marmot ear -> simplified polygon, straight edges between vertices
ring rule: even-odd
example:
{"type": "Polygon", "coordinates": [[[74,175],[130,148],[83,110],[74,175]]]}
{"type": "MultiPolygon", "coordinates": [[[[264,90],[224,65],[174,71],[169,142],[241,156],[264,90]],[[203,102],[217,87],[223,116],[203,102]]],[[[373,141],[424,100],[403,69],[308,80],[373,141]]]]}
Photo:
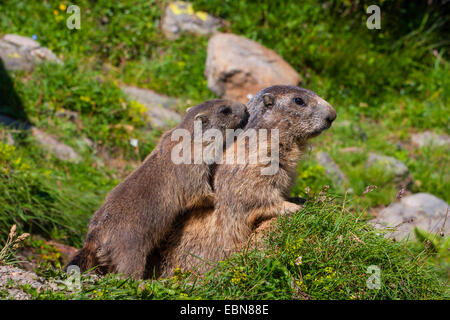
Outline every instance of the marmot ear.
{"type": "Polygon", "coordinates": [[[197,114],[194,118],[194,120],[199,120],[203,123],[201,124],[206,124],[208,122],[208,118],[206,114],[204,113],[201,113],[197,114]]]}
{"type": "Polygon", "coordinates": [[[269,93],[265,93],[262,97],[264,104],[266,107],[270,107],[273,106],[275,98],[273,94],[269,93]]]}

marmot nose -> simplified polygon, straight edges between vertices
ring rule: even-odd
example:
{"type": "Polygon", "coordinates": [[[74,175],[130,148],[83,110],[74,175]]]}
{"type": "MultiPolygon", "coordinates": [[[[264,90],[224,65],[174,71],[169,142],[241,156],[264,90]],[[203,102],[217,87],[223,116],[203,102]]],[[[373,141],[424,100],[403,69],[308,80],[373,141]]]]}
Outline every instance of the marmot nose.
{"type": "Polygon", "coordinates": [[[334,121],[335,120],[337,115],[335,110],[330,106],[330,110],[328,111],[330,111],[328,116],[327,119],[330,123],[334,121]]]}
{"type": "Polygon", "coordinates": [[[315,98],[317,99],[318,104],[321,108],[322,115],[324,115],[326,120],[331,124],[336,118],[336,112],[334,109],[328,102],[323,99],[319,97],[315,98]]]}

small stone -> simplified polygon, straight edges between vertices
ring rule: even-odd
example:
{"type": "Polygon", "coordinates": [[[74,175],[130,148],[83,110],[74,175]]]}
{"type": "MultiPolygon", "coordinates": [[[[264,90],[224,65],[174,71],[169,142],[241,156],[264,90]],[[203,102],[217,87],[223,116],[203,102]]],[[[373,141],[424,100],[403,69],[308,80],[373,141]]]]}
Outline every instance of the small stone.
{"type": "Polygon", "coordinates": [[[175,1],[170,3],[166,8],[164,17],[162,21],[162,29],[167,38],[174,40],[179,37],[184,32],[201,35],[207,35],[216,32],[218,28],[224,24],[221,19],[214,17],[203,11],[194,11],[192,4],[184,1],[175,1]]]}
{"type": "Polygon", "coordinates": [[[13,34],[8,34],[0,39],[0,58],[3,62],[6,70],[24,70],[29,71],[33,69],[35,65],[46,61],[61,64],[62,62],[52,51],[47,48],[43,47],[36,41],[30,38],[13,34]]]}
{"type": "Polygon", "coordinates": [[[377,154],[373,153],[369,153],[368,158],[366,165],[367,168],[378,166],[382,167],[385,171],[390,173],[394,175],[394,179],[397,183],[401,183],[402,185],[406,185],[410,184],[413,180],[412,176],[409,170],[405,164],[399,160],[392,157],[377,154]]]}
{"type": "Polygon", "coordinates": [[[328,153],[324,152],[318,152],[316,155],[316,159],[319,164],[320,165],[325,169],[325,173],[330,177],[333,182],[335,186],[340,186],[348,183],[348,179],[328,153]]]}
{"type": "Polygon", "coordinates": [[[177,123],[181,121],[181,115],[169,109],[181,104],[179,100],[174,98],[168,97],[147,89],[144,89],[131,86],[122,86],[121,89],[131,100],[134,100],[140,103],[146,107],[150,122],[152,126],[160,128],[165,128],[172,123],[177,123]]]}
{"type": "Polygon", "coordinates": [[[65,161],[69,161],[73,162],[78,163],[81,159],[80,155],[74,151],[71,147],[61,142],[54,137],[35,127],[32,127],[31,131],[37,142],[41,145],[47,150],[59,159],[65,161]]]}
{"type": "Polygon", "coordinates": [[[443,134],[439,135],[433,132],[429,131],[425,131],[425,132],[414,134],[411,135],[411,140],[412,144],[413,144],[419,147],[419,148],[431,146],[437,147],[446,146],[450,146],[450,136],[443,134]]]}

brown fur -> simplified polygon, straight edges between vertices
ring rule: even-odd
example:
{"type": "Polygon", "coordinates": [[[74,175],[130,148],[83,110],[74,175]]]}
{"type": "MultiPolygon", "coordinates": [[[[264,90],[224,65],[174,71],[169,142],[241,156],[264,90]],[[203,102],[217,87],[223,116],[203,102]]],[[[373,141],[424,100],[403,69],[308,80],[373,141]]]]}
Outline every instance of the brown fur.
{"type": "Polygon", "coordinates": [[[215,198],[214,209],[208,208],[195,209],[182,216],[159,254],[163,262],[156,260],[155,274],[164,277],[170,276],[174,268],[193,269],[202,272],[208,269],[210,264],[225,258],[248,241],[250,235],[257,225],[280,214],[298,211],[302,207],[287,201],[290,189],[296,178],[296,168],[309,138],[316,136],[329,127],[336,116],[334,109],[325,101],[311,91],[293,86],[274,86],[262,90],[250,101],[247,107],[250,114],[249,121],[242,135],[250,129],[279,129],[279,171],[273,175],[261,175],[262,164],[251,164],[247,161],[251,155],[247,154],[246,164],[221,164],[216,169],[214,180],[215,198]],[[306,105],[299,105],[293,101],[297,97],[302,98],[306,105]]]}
{"type": "Polygon", "coordinates": [[[212,165],[203,164],[174,164],[171,159],[171,149],[180,141],[171,141],[171,135],[174,129],[186,129],[193,136],[194,119],[201,119],[203,123],[203,132],[210,128],[219,129],[225,136],[224,129],[236,129],[246,124],[248,114],[244,105],[227,100],[212,100],[190,108],[182,122],[175,128],[163,135],[158,145],[139,167],[109,193],[100,209],[96,212],[91,220],[84,246],[68,265],[74,264],[79,266],[82,272],[98,265],[100,273],[115,272],[140,278],[145,277],[145,266],[147,257],[152,250],[157,247],[170,229],[177,215],[187,209],[212,205],[213,191],[211,185],[212,165]]]}

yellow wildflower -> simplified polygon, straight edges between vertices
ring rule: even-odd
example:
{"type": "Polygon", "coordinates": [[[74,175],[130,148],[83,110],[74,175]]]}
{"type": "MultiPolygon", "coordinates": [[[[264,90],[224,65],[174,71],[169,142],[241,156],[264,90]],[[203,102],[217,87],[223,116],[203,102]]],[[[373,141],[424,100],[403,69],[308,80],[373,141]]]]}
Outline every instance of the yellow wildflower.
{"type": "Polygon", "coordinates": [[[247,278],[246,274],[237,270],[235,270],[232,278],[231,281],[234,284],[238,284],[242,281],[243,282],[247,280],[247,278]]]}
{"type": "Polygon", "coordinates": [[[196,11],[196,16],[201,20],[206,21],[208,16],[208,14],[207,13],[202,11],[198,11],[197,13],[196,11]]]}

